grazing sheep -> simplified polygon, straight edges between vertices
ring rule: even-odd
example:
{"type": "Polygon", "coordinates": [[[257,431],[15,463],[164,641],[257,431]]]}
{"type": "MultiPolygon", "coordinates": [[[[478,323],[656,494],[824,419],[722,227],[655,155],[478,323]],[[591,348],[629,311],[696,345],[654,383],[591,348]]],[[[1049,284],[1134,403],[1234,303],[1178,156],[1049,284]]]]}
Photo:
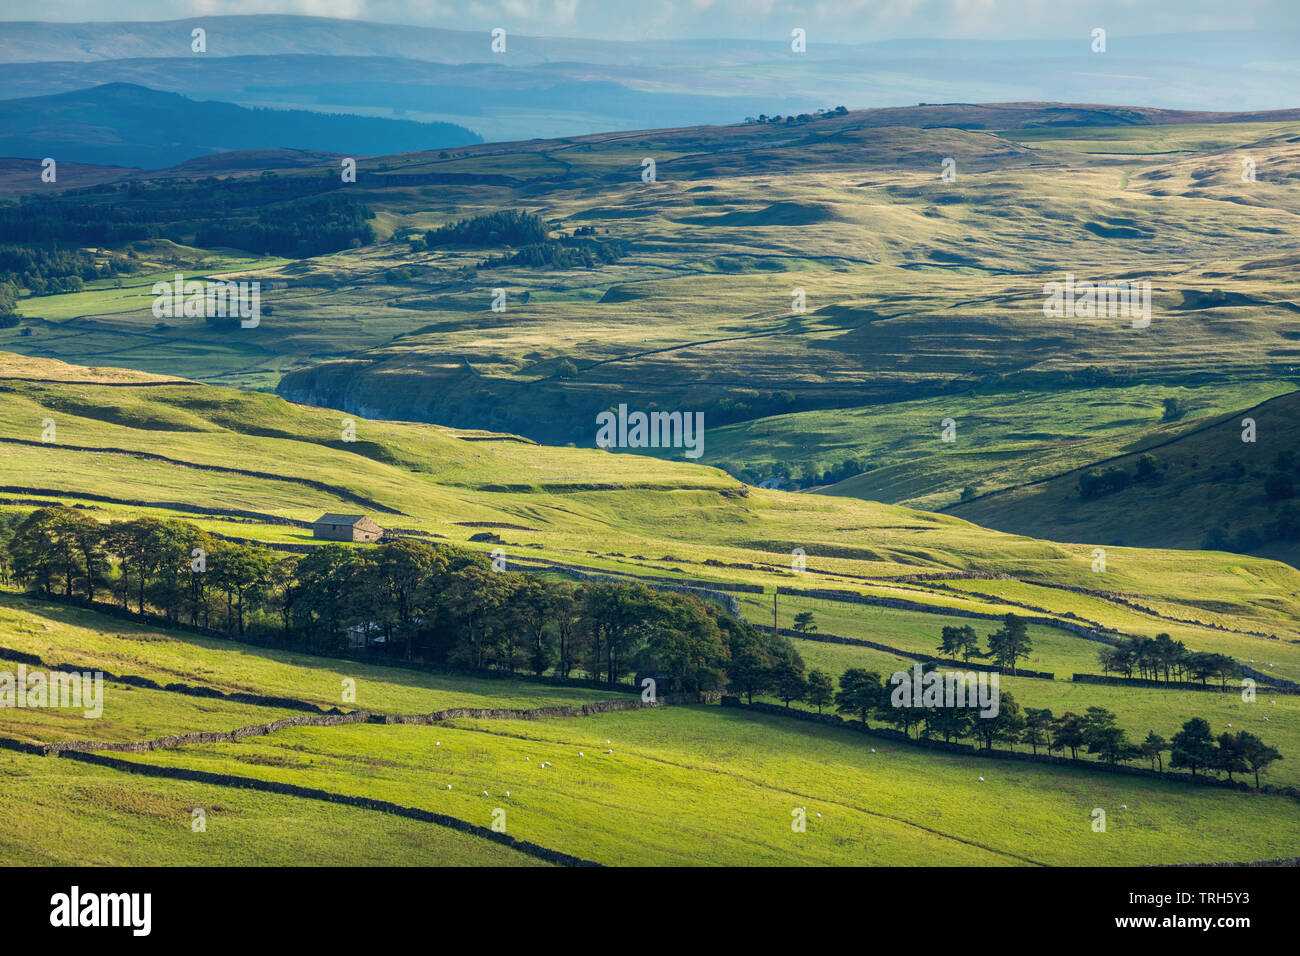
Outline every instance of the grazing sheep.
{"type": "Polygon", "coordinates": [[[488,792],[485,790],[481,792],[481,795],[485,797],[488,796],[488,792]]]}
{"type": "Polygon", "coordinates": [[[984,782],[984,778],[981,776],[978,778],[979,782],[984,782]]]}

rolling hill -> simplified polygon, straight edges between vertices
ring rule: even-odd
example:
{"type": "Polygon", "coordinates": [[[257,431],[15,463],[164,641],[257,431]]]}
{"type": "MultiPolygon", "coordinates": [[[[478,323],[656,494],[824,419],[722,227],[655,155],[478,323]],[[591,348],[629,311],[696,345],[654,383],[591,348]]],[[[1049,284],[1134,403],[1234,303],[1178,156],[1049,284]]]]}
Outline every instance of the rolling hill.
{"type": "Polygon", "coordinates": [[[199,380],[274,390],[292,400],[359,415],[510,432],[551,444],[593,445],[596,414],[615,406],[702,411],[708,426],[703,460],[743,480],[935,508],[1139,449],[1196,423],[1295,390],[1300,313],[1295,282],[1300,126],[1291,114],[1212,114],[1067,104],[1020,103],[821,113],[772,121],[489,144],[362,159],[357,183],[343,187],[321,175],[335,163],[324,153],[278,151],[220,154],[156,174],[129,173],[122,183],[27,197],[15,234],[47,214],[57,220],[87,203],[119,221],[134,270],[76,293],[20,299],[21,326],[0,331],[0,345],[29,354],[174,372],[199,380]],[[209,175],[229,178],[225,215],[293,222],[304,203],[327,193],[364,205],[370,231],[355,247],[292,261],[229,249],[197,249],[209,175]],[[177,272],[262,280],[268,318],[237,336],[202,322],[159,322],[150,312],[152,282],[177,272]],[[1043,285],[1066,277],[1150,281],[1153,323],[1140,330],[1124,319],[1060,320],[1043,315],[1043,285]],[[546,222],[547,241],[529,258],[509,243],[423,245],[425,232],[458,219],[524,209],[546,222]],[[616,250],[592,262],[563,258],[584,246],[616,250]],[[1175,422],[1161,421],[1165,398],[1188,406],[1175,422]],[[957,422],[957,442],[938,441],[943,420],[957,422]],[[641,181],[643,159],[656,161],[655,182],[641,181]],[[137,210],[164,239],[129,239],[148,234],[137,210]],[[941,179],[945,158],[955,161],[956,179],[941,179]],[[1255,163],[1255,181],[1243,181],[1243,159],[1255,163]]]}

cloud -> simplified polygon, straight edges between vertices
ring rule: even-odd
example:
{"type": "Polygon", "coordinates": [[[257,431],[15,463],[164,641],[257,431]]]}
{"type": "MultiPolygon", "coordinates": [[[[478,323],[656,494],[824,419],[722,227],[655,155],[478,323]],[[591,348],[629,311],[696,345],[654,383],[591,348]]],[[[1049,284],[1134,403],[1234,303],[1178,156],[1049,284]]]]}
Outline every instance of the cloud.
{"type": "Polygon", "coordinates": [[[1300,30],[1300,6],[1293,0],[1242,0],[1228,5],[1216,0],[1054,0],[1048,3],[1037,0],[114,0],[45,0],[34,10],[11,3],[5,19],[36,15],[49,20],[158,20],[200,15],[268,13],[297,14],[477,30],[503,26],[513,34],[562,35],[612,39],[784,38],[795,25],[808,30],[809,42],[867,42],[890,38],[959,37],[990,39],[1059,38],[1087,33],[1095,26],[1105,26],[1114,34],[1136,35],[1166,32],[1265,29],[1272,31],[1300,30]]]}

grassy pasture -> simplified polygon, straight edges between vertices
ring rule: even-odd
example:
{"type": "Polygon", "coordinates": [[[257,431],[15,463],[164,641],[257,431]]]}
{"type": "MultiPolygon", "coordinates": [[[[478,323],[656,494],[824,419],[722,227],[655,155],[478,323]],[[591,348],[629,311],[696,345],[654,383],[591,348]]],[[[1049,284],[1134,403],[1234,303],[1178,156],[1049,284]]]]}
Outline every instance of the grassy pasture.
{"type": "MultiPolygon", "coordinates": [[[[535,446],[432,426],[357,419],[356,442],[341,441],[339,413],[292,405],[272,396],[199,386],[132,387],[11,382],[0,396],[0,436],[39,444],[6,444],[6,484],[77,500],[78,492],[104,495],[119,502],[105,517],[133,508],[123,500],[154,502],[155,513],[166,513],[168,501],[212,509],[236,508],[306,522],[326,511],[376,511],[366,500],[402,513],[376,514],[387,527],[419,530],[462,543],[476,530],[463,522],[493,522],[517,526],[503,531],[506,552],[641,574],[666,572],[716,580],[858,588],[878,586],[881,577],[937,571],[1006,574],[1043,583],[1100,589],[1088,544],[1064,545],[992,532],[950,517],[857,500],[745,488],[713,468],[603,451],[535,446]],[[802,547],[816,576],[794,581],[789,555],[802,547]],[[137,451],[226,470],[201,470],[132,456],[137,451]],[[39,445],[46,417],[57,424],[57,443],[39,445]],[[84,452],[68,445],[118,450],[84,452]]],[[[1173,616],[1295,638],[1300,582],[1288,566],[1243,556],[1109,547],[1105,587],[1173,616]]],[[[270,524],[256,526],[208,515],[206,523],[231,535],[290,541],[309,540],[301,528],[270,524]]],[[[1106,601],[1083,615],[1120,629],[1138,613],[1106,601]]],[[[963,600],[960,596],[910,587],[906,595],[943,607],[963,600]]],[[[1040,604],[1068,611],[1073,595],[1040,604]]],[[[1266,642],[1286,667],[1286,644],[1266,642]]]]}
{"type": "MultiPolygon", "coordinates": [[[[1079,683],[1059,678],[1052,681],[1003,675],[999,682],[1000,691],[1009,692],[1022,707],[1047,708],[1057,715],[1070,711],[1082,715],[1089,706],[1102,706],[1118,716],[1118,723],[1133,741],[1142,741],[1151,729],[1168,740],[1192,717],[1200,716],[1209,721],[1215,734],[1248,730],[1278,748],[1285,756],[1264,774],[1260,781],[1293,786],[1300,785],[1300,761],[1288,760],[1289,755],[1300,752],[1300,702],[1294,695],[1271,695],[1262,690],[1253,703],[1242,702],[1240,693],[1217,693],[1176,689],[1131,688],[1079,683]]],[[[864,667],[888,676],[898,671],[911,672],[914,661],[869,648],[793,639],[806,664],[836,675],[851,667],[864,667]]],[[[793,703],[792,708],[811,709],[801,704],[793,703]]],[[[1021,743],[1016,749],[1028,749],[1021,743]]]]}
{"type": "Polygon", "coordinates": [[[60,759],[36,757],[0,751],[0,816],[8,822],[0,833],[0,859],[13,866],[418,866],[482,865],[503,866],[544,865],[541,861],[477,837],[436,826],[359,809],[246,790],[171,780],[151,779],[60,759]],[[192,831],[192,809],[205,810],[206,831],[192,831]]]}
{"type": "MultiPolygon", "coordinates": [[[[175,682],[208,687],[225,693],[242,692],[294,698],[323,707],[400,714],[426,713],[457,706],[523,708],[621,698],[621,693],[458,675],[453,677],[327,658],[151,627],[82,610],[37,601],[0,591],[0,645],[7,649],[37,655],[51,663],[69,663],[84,671],[100,668],[116,674],[144,676],[163,684],[175,682]],[[355,682],[356,701],[345,702],[342,696],[344,678],[355,682]]],[[[146,689],[115,686],[104,714],[128,721],[113,739],[134,739],[189,730],[225,729],[277,719],[283,712],[146,689]],[[191,715],[206,722],[201,727],[186,724],[191,715]],[[124,709],[117,710],[119,691],[124,709]]],[[[62,736],[41,738],[49,740],[103,733],[104,721],[83,721],[77,713],[62,736]]],[[[7,711],[5,717],[53,715],[54,711],[7,711]]]]}
{"type": "Polygon", "coordinates": [[[246,743],[152,753],[130,759],[331,787],[449,813],[486,826],[496,808],[505,809],[508,833],[603,862],[630,865],[675,864],[1012,865],[1029,863],[1126,865],[1294,855],[1296,806],[1284,799],[1219,792],[1090,772],[934,754],[836,731],[707,706],[542,722],[458,722],[454,728],[354,727],[296,730],[246,743]],[[1092,833],[1090,813],[1101,805],[1112,817],[1106,834],[1092,833]],[[807,833],[792,831],[792,810],[807,808],[807,833]]]}

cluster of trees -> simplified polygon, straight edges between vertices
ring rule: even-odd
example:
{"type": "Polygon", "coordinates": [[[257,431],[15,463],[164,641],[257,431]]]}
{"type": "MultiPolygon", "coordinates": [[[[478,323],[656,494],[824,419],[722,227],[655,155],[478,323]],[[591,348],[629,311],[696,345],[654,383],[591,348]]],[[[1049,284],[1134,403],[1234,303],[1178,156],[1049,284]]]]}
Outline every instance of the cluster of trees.
{"type": "Polygon", "coordinates": [[[520,210],[502,210],[449,223],[427,232],[424,238],[428,247],[455,245],[496,246],[522,246],[547,243],[549,235],[548,225],[540,216],[520,210]]]}
{"type": "Polygon", "coordinates": [[[1164,475],[1159,461],[1154,455],[1144,454],[1138,458],[1132,472],[1124,468],[1113,466],[1105,469],[1095,468],[1085,471],[1078,480],[1078,491],[1081,498],[1085,500],[1093,499],[1122,490],[1134,484],[1155,484],[1163,480],[1164,475]]]}
{"type": "Polygon", "coordinates": [[[635,583],[591,582],[580,585],[523,573],[494,571],[485,555],[400,537],[370,548],[327,544],[302,557],[222,540],[187,522],[144,518],[103,524],[76,508],[41,508],[0,529],[4,558],[0,573],[43,594],[95,601],[106,594],[126,609],[158,615],[171,621],[336,653],[347,648],[355,636],[389,654],[442,666],[587,676],[613,684],[639,673],[660,675],[673,689],[711,691],[737,679],[753,690],[770,686],[774,675],[793,669],[802,675],[803,665],[789,640],[765,633],[692,596],[654,591],[635,583]]]}
{"type": "MultiPolygon", "coordinates": [[[[134,240],[163,237],[185,244],[210,221],[251,215],[251,210],[322,194],[342,187],[337,174],[321,177],[296,176],[286,177],[267,176],[244,179],[157,180],[99,184],[50,196],[27,196],[16,202],[0,203],[0,242],[28,245],[66,244],[76,246],[112,246],[134,240]]],[[[277,217],[291,220],[299,215],[296,207],[278,209],[277,217]]]]}
{"type": "Polygon", "coordinates": [[[787,125],[810,122],[818,119],[848,114],[847,108],[841,105],[829,110],[819,109],[812,113],[805,113],[787,116],[760,114],[756,117],[749,116],[744,120],[748,124],[778,124],[783,123],[787,125]]]}
{"type": "Polygon", "coordinates": [[[575,229],[570,236],[551,237],[549,224],[538,215],[520,210],[502,210],[443,225],[412,241],[414,251],[450,245],[497,246],[513,247],[514,251],[479,261],[478,268],[492,268],[509,265],[556,269],[591,268],[616,261],[626,254],[625,244],[615,239],[597,240],[595,228],[586,226],[575,229]]]}
{"type": "MultiPolygon", "coordinates": [[[[1040,746],[1053,755],[1068,752],[1074,760],[1082,750],[1111,765],[1142,759],[1150,760],[1152,769],[1164,769],[1164,753],[1169,753],[1171,767],[1188,769],[1194,777],[1200,772],[1225,773],[1231,781],[1234,773],[1253,772],[1257,789],[1260,785],[1259,774],[1281,757],[1278,751],[1250,732],[1213,734],[1207,720],[1193,717],[1168,741],[1151,730],[1141,743],[1133,743],[1117,722],[1117,715],[1099,706],[1089,707],[1083,715],[1067,712],[1055,717],[1050,709],[1022,708],[1009,692],[1000,691],[996,716],[982,716],[978,706],[905,707],[893,706],[893,688],[880,673],[863,669],[848,669],[840,676],[833,700],[838,713],[861,720],[867,727],[873,718],[910,734],[914,726],[920,738],[941,738],[949,743],[969,739],[990,750],[999,741],[1014,749],[1016,744],[1027,744],[1036,755],[1040,746]]],[[[807,693],[804,698],[821,712],[824,696],[807,693]]]]}
{"type": "Polygon", "coordinates": [[[1168,681],[1199,681],[1204,685],[1212,677],[1220,679],[1221,686],[1241,675],[1240,665],[1230,656],[1218,653],[1189,651],[1181,641],[1174,641],[1168,633],[1161,633],[1154,638],[1132,637],[1112,646],[1104,646],[1098,653],[1103,673],[1168,681]]]}
{"type": "Polygon", "coordinates": [[[729,389],[725,395],[704,408],[707,421],[719,425],[782,414],[794,410],[797,400],[792,392],[784,390],[766,392],[750,389],[729,389]]]}
{"type": "MultiPolygon", "coordinates": [[[[481,553],[399,537],[369,548],[328,544],[300,557],[215,538],[188,522],[147,518],[101,523],[83,511],[58,505],[0,519],[0,581],[25,585],[42,594],[95,601],[106,594],[125,608],[235,635],[254,635],[334,653],[347,649],[354,634],[387,653],[443,666],[588,677],[615,684],[637,674],[649,674],[676,690],[705,691],[725,687],[750,699],[769,694],[785,702],[805,701],[820,712],[828,705],[867,724],[872,719],[948,741],[974,739],[990,750],[999,741],[1077,755],[1080,748],[1111,764],[1146,758],[1197,772],[1258,774],[1281,755],[1249,732],[1212,734],[1206,720],[1193,717],[1170,742],[1153,733],[1134,745],[1105,708],[1092,707],[1083,715],[1021,708],[1009,692],[1000,692],[996,716],[982,716],[978,705],[930,708],[893,706],[892,687],[878,672],[847,669],[836,682],[821,669],[808,670],[790,641],[732,617],[715,604],[626,582],[573,582],[493,569],[481,553]]],[[[990,655],[1005,654],[1012,663],[1027,640],[1021,621],[1010,615],[989,639],[990,655]]],[[[945,628],[943,649],[953,653],[977,653],[974,631],[967,628],[945,628]]],[[[1178,664],[1145,652],[1149,672],[1178,673],[1178,664]]],[[[816,630],[810,612],[798,618],[801,632],[816,630]]]]}
{"type": "Polygon", "coordinates": [[[1262,525],[1241,527],[1235,533],[1230,531],[1226,525],[1209,529],[1200,545],[1206,550],[1224,551],[1242,554],[1251,554],[1272,541],[1293,542],[1300,540],[1300,514],[1289,505],[1280,509],[1275,520],[1262,525]]]}
{"type": "Polygon", "coordinates": [[[986,651],[981,651],[977,634],[972,626],[945,626],[941,633],[940,652],[950,657],[960,655],[963,661],[968,661],[973,657],[994,659],[998,666],[1014,674],[1017,662],[1021,659],[1027,659],[1033,648],[1026,621],[1013,613],[1008,613],[1003,619],[1002,626],[987,636],[988,647],[986,651]]]}
{"type": "Polygon", "coordinates": [[[1271,470],[1264,478],[1264,490],[1270,501],[1279,501],[1293,499],[1297,494],[1297,485],[1300,481],[1300,458],[1294,451],[1283,451],[1277,455],[1271,470]]]}
{"type": "Polygon", "coordinates": [[[505,265],[519,265],[531,267],[556,269],[591,268],[616,261],[625,255],[625,244],[618,240],[567,239],[528,244],[508,255],[490,257],[478,263],[480,268],[493,268],[505,265]]]}
{"type": "Polygon", "coordinates": [[[367,205],[348,196],[332,193],[288,206],[262,209],[255,220],[235,218],[210,221],[197,230],[194,243],[202,247],[229,246],[264,254],[303,258],[359,247],[374,241],[374,233],[367,221],[374,215],[367,205]]]}
{"type": "Polygon", "coordinates": [[[95,256],[83,250],[59,248],[53,244],[36,245],[0,244],[0,284],[8,284],[27,291],[34,296],[82,291],[84,282],[133,272],[135,266],[127,257],[119,255],[110,256],[101,261],[95,256]]]}
{"type": "Polygon", "coordinates": [[[20,322],[20,318],[16,310],[18,295],[18,288],[10,282],[0,282],[0,328],[9,328],[17,326],[20,322]]]}
{"type": "Polygon", "coordinates": [[[1168,422],[1177,421],[1184,417],[1190,409],[1190,404],[1184,399],[1177,397],[1167,397],[1162,400],[1162,421],[1168,422]]]}
{"type": "Polygon", "coordinates": [[[877,466],[863,457],[854,457],[835,464],[822,467],[815,462],[770,462],[759,465],[747,465],[733,469],[733,475],[742,481],[756,485],[775,477],[781,487],[801,488],[829,485],[872,470],[877,466]]]}

